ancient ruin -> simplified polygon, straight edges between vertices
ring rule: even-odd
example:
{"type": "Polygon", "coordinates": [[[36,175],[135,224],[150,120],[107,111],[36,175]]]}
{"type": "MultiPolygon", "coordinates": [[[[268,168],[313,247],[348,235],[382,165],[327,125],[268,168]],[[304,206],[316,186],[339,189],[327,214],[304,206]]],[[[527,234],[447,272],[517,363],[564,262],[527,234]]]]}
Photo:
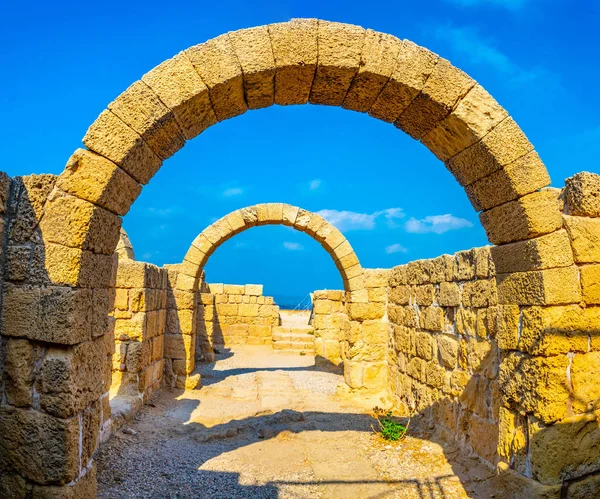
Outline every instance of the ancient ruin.
{"type": "Polygon", "coordinates": [[[498,470],[516,497],[581,497],[600,484],[600,190],[600,176],[583,172],[566,179],[564,189],[551,188],[547,169],[515,121],[476,81],[432,52],[409,41],[361,27],[309,18],[228,33],[187,49],[148,72],[111,102],[92,125],[60,176],[40,175],[0,179],[0,205],[4,235],[0,357],[0,497],[94,497],[96,488],[95,452],[126,412],[138,410],[160,387],[195,387],[201,382],[195,362],[210,359],[215,344],[276,342],[279,310],[257,285],[208,284],[202,268],[223,241],[256,225],[284,224],[309,234],[328,252],[342,275],[344,290],[315,292],[314,349],[318,363],[343,366],[345,385],[339,390],[357,397],[377,394],[407,413],[416,412],[431,420],[439,433],[498,470]],[[417,261],[391,269],[364,269],[344,235],[320,216],[283,203],[261,204],[233,212],[200,232],[181,264],[161,267],[135,260],[121,223],[135,199],[165,161],[206,128],[252,109],[306,103],[339,106],[391,123],[429,148],[464,188],[493,246],[417,261]]]}

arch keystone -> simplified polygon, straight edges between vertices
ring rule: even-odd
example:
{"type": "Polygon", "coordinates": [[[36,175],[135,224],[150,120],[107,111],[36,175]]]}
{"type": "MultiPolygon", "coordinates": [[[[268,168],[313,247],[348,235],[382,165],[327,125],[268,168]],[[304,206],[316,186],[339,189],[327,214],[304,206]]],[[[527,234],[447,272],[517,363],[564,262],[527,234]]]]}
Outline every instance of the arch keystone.
{"type": "Polygon", "coordinates": [[[275,62],[267,25],[253,28],[245,29],[229,33],[229,37],[242,68],[246,101],[249,109],[256,109],[271,106],[274,102],[274,94],[275,62]]]}
{"type": "Polygon", "coordinates": [[[305,104],[308,100],[313,81],[316,68],[318,53],[317,43],[318,29],[318,21],[314,19],[298,19],[284,23],[272,24],[268,26],[276,69],[275,76],[275,103],[280,105],[305,104]]]}
{"type": "Polygon", "coordinates": [[[319,21],[318,26],[318,56],[316,72],[309,99],[310,104],[318,104],[338,106],[342,104],[354,77],[360,67],[362,47],[365,36],[365,31],[362,27],[335,22],[319,21]]]}

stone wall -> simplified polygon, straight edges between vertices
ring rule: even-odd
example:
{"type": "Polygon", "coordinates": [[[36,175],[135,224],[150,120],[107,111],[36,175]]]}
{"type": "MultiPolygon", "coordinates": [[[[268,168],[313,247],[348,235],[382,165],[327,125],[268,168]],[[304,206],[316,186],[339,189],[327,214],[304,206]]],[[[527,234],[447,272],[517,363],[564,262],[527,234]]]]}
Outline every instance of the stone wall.
{"type": "Polygon", "coordinates": [[[274,302],[273,297],[263,295],[263,286],[254,284],[239,285],[227,284],[209,284],[206,293],[200,293],[199,302],[197,348],[200,358],[211,361],[214,348],[243,344],[256,345],[270,345],[272,341],[272,327],[279,325],[279,308],[274,302]]]}
{"type": "Polygon", "coordinates": [[[344,380],[350,390],[357,392],[383,392],[387,387],[387,374],[388,366],[387,355],[388,333],[389,325],[387,315],[387,288],[389,269],[364,269],[361,277],[360,290],[346,293],[346,307],[350,321],[350,328],[346,330],[346,336],[342,343],[342,355],[344,363],[344,380]]]}
{"type": "Polygon", "coordinates": [[[114,346],[112,355],[108,351],[112,368],[111,398],[124,394],[131,395],[139,395],[145,403],[161,385],[164,368],[164,338],[167,314],[167,271],[149,263],[139,262],[116,256],[116,270],[115,287],[112,291],[114,296],[114,305],[111,315],[114,319],[114,346]]]}
{"type": "Polygon", "coordinates": [[[498,298],[493,261],[488,247],[458,253],[452,256],[444,255],[432,260],[420,260],[393,269],[390,276],[388,315],[390,323],[389,354],[389,374],[390,392],[399,407],[407,414],[423,414],[447,440],[456,436],[463,447],[475,453],[490,464],[496,464],[497,430],[499,422],[499,360],[495,326],[498,309],[498,298]]]}
{"type": "Polygon", "coordinates": [[[320,366],[341,366],[343,362],[343,343],[347,336],[350,328],[350,322],[346,309],[345,291],[335,290],[323,290],[314,292],[313,314],[314,313],[312,324],[314,329],[315,345],[315,365],[320,366]]]}

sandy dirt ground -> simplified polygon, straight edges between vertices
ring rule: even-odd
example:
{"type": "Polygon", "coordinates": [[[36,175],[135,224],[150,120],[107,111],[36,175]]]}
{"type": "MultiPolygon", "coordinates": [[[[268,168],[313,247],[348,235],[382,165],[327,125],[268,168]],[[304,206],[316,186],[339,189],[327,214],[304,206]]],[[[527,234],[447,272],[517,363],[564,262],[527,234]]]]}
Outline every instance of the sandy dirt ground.
{"type": "Polygon", "coordinates": [[[407,438],[399,442],[386,442],[373,431],[375,421],[369,414],[376,400],[353,400],[336,396],[336,388],[342,381],[341,374],[317,370],[312,357],[276,352],[267,347],[240,347],[218,354],[216,363],[201,365],[202,385],[201,389],[175,392],[164,390],[131,421],[102,445],[97,457],[99,477],[99,497],[108,498],[378,498],[454,499],[467,497],[482,498],[501,497],[494,484],[495,473],[450,445],[434,440],[429,429],[421,428],[418,420],[411,421],[407,438]]]}

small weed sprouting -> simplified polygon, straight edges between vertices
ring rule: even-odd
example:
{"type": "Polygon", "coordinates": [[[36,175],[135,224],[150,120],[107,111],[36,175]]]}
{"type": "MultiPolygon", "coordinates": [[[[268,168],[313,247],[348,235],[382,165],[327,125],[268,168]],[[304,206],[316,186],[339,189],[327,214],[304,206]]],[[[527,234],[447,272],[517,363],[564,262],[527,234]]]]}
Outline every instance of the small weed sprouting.
{"type": "Polygon", "coordinates": [[[392,414],[392,411],[387,411],[376,406],[373,410],[373,417],[377,420],[378,426],[378,430],[372,426],[373,430],[386,440],[393,441],[399,441],[405,438],[410,422],[410,418],[405,426],[398,421],[392,414]]]}

